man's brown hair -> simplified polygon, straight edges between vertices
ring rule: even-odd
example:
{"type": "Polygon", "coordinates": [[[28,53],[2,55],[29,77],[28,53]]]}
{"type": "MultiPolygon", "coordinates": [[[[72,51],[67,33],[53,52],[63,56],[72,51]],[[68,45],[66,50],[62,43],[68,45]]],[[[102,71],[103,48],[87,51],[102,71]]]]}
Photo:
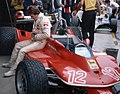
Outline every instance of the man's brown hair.
{"type": "Polygon", "coordinates": [[[31,5],[29,7],[28,5],[27,12],[29,14],[39,14],[40,12],[39,8],[37,6],[31,5]]]}
{"type": "Polygon", "coordinates": [[[105,3],[109,3],[111,1],[109,0],[105,0],[105,3]]]}

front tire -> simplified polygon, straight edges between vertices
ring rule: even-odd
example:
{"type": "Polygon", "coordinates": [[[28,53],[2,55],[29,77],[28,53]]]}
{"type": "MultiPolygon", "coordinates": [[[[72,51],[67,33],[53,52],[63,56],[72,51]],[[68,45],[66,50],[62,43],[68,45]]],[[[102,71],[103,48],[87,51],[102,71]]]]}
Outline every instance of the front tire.
{"type": "Polygon", "coordinates": [[[25,60],[21,62],[20,62],[17,68],[15,78],[15,84],[17,92],[17,94],[48,94],[48,82],[47,73],[42,63],[36,60],[25,60]]]}

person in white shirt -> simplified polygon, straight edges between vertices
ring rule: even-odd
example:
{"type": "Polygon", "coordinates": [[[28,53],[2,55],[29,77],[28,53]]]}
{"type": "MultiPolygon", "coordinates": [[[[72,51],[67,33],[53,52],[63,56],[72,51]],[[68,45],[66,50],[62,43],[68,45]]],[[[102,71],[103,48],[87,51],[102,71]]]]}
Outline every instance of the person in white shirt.
{"type": "Polygon", "coordinates": [[[115,2],[112,0],[105,0],[105,3],[106,7],[111,7],[112,9],[112,14],[111,14],[109,19],[111,22],[111,18],[116,18],[119,11],[119,4],[115,2]]]}

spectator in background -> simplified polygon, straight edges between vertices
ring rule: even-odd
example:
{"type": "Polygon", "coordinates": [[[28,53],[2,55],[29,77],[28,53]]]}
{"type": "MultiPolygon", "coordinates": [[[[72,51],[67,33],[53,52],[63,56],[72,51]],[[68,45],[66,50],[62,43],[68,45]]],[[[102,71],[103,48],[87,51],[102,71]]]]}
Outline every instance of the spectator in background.
{"type": "Polygon", "coordinates": [[[64,9],[63,7],[62,13],[63,15],[61,16],[65,19],[66,19],[67,24],[68,26],[72,26],[71,17],[73,16],[71,15],[72,9],[72,3],[73,5],[72,0],[62,0],[63,5],[64,3],[64,9]]]}
{"type": "Polygon", "coordinates": [[[24,0],[12,0],[11,2],[11,6],[13,6],[15,10],[15,12],[18,11],[22,10],[23,11],[24,10],[23,1],[24,0]]]}
{"type": "Polygon", "coordinates": [[[74,9],[76,9],[77,6],[80,1],[81,0],[72,0],[72,8],[71,9],[73,13],[74,9]]]}
{"type": "Polygon", "coordinates": [[[41,0],[43,4],[43,8],[44,10],[48,10],[48,12],[51,5],[50,3],[53,1],[50,0],[41,0]]]}
{"type": "Polygon", "coordinates": [[[62,0],[52,0],[52,12],[57,12],[58,13],[58,17],[61,18],[62,18],[62,8],[64,8],[64,5],[62,4],[62,0]]]}
{"type": "MultiPolygon", "coordinates": [[[[11,10],[12,14],[11,15],[13,23],[14,27],[15,26],[17,14],[21,15],[22,12],[22,15],[24,15],[24,11],[23,0],[12,0],[11,3],[11,10]],[[21,13],[19,13],[20,11],[21,13]]],[[[25,18],[24,17],[24,16],[21,16],[21,17],[25,18]]],[[[20,16],[19,16],[19,17],[20,17],[20,16]]]]}
{"type": "Polygon", "coordinates": [[[77,15],[76,14],[81,7],[83,8],[82,23],[82,31],[83,39],[86,44],[90,45],[90,47],[92,47],[94,42],[94,32],[95,26],[96,14],[96,10],[97,8],[95,7],[98,7],[99,15],[101,14],[100,3],[100,1],[98,0],[81,0],[74,11],[73,10],[73,15],[77,15]]]}
{"type": "Polygon", "coordinates": [[[119,11],[119,5],[115,2],[111,0],[105,0],[105,3],[106,7],[111,7],[112,9],[112,13],[109,18],[110,22],[111,20],[111,18],[116,18],[119,11]]]}
{"type": "MultiPolygon", "coordinates": [[[[75,15],[72,14],[72,25],[75,26],[80,26],[81,28],[81,24],[82,20],[81,21],[83,11],[82,10],[82,9],[75,15]]],[[[72,0],[72,5],[71,10],[72,12],[70,13],[74,13],[73,12],[77,7],[77,6],[80,1],[81,0],[72,0]]]]}
{"type": "Polygon", "coordinates": [[[14,18],[17,11],[23,11],[24,12],[23,0],[12,0],[11,3],[12,8],[13,8],[12,12],[14,14],[12,14],[14,18]]]}
{"type": "Polygon", "coordinates": [[[24,13],[26,16],[27,14],[28,16],[27,11],[28,6],[33,5],[38,6],[39,4],[38,0],[24,0],[23,4],[24,6],[24,13]]]}

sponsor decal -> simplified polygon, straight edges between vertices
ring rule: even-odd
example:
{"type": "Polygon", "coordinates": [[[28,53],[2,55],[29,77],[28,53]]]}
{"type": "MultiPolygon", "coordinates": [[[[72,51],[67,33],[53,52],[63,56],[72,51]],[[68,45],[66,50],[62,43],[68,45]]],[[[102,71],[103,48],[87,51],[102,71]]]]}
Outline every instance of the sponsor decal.
{"type": "Polygon", "coordinates": [[[68,76],[69,74],[68,78],[68,82],[71,83],[85,84],[86,82],[85,77],[86,79],[87,73],[84,71],[79,71],[72,70],[68,71],[68,76]]]}
{"type": "Polygon", "coordinates": [[[99,69],[99,68],[95,60],[89,60],[87,61],[89,66],[90,66],[91,69],[99,69]]]}
{"type": "Polygon", "coordinates": [[[107,75],[114,79],[118,81],[120,80],[120,73],[116,70],[114,68],[108,67],[104,67],[106,68],[102,69],[102,73],[105,75],[107,75]]]}

